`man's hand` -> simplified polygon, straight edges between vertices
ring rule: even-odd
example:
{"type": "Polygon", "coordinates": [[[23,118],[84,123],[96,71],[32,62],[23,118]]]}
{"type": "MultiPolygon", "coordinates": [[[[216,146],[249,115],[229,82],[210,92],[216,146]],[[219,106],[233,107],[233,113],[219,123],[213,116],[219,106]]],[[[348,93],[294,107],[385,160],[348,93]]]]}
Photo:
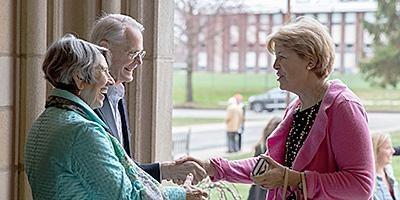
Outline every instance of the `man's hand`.
{"type": "Polygon", "coordinates": [[[193,175],[193,183],[196,184],[207,176],[206,172],[198,163],[191,161],[179,163],[172,161],[168,161],[160,164],[160,168],[162,176],[161,179],[172,180],[173,180],[174,183],[181,184],[185,181],[188,175],[191,174],[193,175]]]}

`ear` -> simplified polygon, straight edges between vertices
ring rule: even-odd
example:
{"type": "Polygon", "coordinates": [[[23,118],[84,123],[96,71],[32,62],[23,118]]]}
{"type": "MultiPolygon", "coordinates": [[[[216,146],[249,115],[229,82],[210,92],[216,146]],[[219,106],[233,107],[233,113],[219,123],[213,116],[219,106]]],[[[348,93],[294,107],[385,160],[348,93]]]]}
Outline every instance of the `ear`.
{"type": "Polygon", "coordinates": [[[308,70],[312,70],[314,67],[315,69],[316,63],[315,59],[310,57],[309,59],[308,57],[308,63],[306,69],[308,70]]]}
{"type": "Polygon", "coordinates": [[[110,44],[109,43],[107,40],[103,39],[102,39],[99,44],[99,46],[109,49],[110,44]]]}
{"type": "Polygon", "coordinates": [[[76,73],[73,77],[73,79],[77,88],[79,89],[79,91],[83,90],[85,86],[85,83],[82,78],[80,78],[76,73]]]}

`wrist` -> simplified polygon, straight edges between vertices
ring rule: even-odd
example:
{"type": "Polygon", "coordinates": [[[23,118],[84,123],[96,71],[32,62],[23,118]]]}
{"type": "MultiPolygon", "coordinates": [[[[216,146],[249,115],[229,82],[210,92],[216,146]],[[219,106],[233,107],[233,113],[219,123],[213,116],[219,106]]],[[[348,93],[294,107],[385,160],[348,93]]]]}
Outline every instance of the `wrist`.
{"type": "Polygon", "coordinates": [[[289,169],[288,176],[289,174],[289,180],[288,182],[289,186],[295,186],[297,187],[301,182],[301,173],[294,170],[289,169]]]}
{"type": "Polygon", "coordinates": [[[202,167],[204,168],[208,176],[210,176],[210,177],[215,175],[215,169],[213,165],[210,161],[211,160],[206,160],[208,161],[205,161],[202,167]]]}
{"type": "Polygon", "coordinates": [[[171,172],[171,168],[175,165],[175,163],[170,161],[167,161],[160,163],[160,166],[161,180],[166,179],[171,179],[170,172],[171,172]]]}

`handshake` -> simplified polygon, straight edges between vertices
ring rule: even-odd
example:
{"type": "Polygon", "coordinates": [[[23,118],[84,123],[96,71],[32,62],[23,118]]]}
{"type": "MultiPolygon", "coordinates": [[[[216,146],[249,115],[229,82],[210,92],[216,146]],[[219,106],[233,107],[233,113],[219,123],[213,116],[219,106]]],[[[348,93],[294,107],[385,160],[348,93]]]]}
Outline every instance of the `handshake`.
{"type": "Polygon", "coordinates": [[[186,200],[195,200],[200,199],[198,200],[206,199],[208,195],[200,189],[193,186],[192,184],[196,185],[198,183],[208,176],[214,176],[214,169],[209,160],[204,161],[188,156],[186,156],[174,161],[168,161],[160,163],[161,177],[162,180],[171,180],[175,183],[181,185],[185,188],[186,192],[186,200]]]}

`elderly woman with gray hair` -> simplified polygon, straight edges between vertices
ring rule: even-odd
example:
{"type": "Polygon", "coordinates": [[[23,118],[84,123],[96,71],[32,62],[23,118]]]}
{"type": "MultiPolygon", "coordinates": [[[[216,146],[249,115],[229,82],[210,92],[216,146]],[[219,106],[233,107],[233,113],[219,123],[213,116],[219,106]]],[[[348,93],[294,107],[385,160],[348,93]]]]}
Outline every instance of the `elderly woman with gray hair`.
{"type": "Polygon", "coordinates": [[[51,45],[47,51],[42,67],[46,78],[55,88],[46,102],[46,109],[33,124],[28,136],[25,151],[25,160],[26,170],[34,199],[143,199],[204,199],[207,195],[200,190],[190,186],[189,182],[182,187],[168,186],[163,187],[149,175],[142,170],[131,160],[117,140],[109,134],[108,127],[97,116],[92,109],[102,106],[107,87],[114,82],[108,71],[108,62],[109,54],[108,50],[77,38],[71,35],[67,35],[51,45]]]}

